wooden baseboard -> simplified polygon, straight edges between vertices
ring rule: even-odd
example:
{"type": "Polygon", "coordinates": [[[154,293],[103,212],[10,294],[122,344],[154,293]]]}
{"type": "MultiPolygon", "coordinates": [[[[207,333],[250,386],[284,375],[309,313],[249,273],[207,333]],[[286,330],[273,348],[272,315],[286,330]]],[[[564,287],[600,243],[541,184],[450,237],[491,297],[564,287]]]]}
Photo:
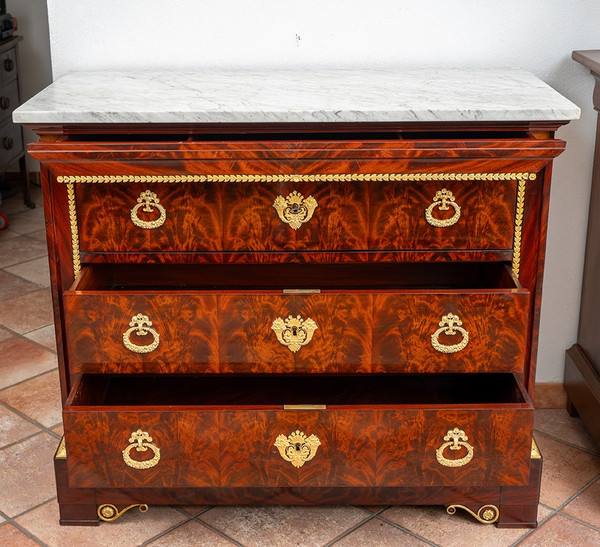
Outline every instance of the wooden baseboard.
{"type": "Polygon", "coordinates": [[[576,344],[566,351],[564,384],[568,399],[567,407],[572,416],[579,414],[585,426],[599,447],[600,445],[600,422],[598,418],[600,414],[600,376],[580,346],[576,344]]]}

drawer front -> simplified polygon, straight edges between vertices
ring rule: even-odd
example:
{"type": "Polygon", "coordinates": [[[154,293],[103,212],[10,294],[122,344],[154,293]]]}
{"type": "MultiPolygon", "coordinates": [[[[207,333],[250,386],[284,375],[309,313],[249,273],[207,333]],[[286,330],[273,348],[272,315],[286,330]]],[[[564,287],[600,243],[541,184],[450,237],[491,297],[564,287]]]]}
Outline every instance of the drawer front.
{"type": "MultiPolygon", "coordinates": [[[[297,251],[449,249],[484,250],[512,249],[516,210],[517,180],[365,181],[348,182],[335,180],[316,182],[300,178],[298,182],[229,182],[202,182],[207,177],[185,175],[180,183],[77,183],[76,194],[80,247],[82,252],[198,251],[254,252],[259,251],[293,252],[297,251]]],[[[79,177],[83,180],[99,177],[79,177]]]]}
{"type": "Polygon", "coordinates": [[[526,348],[528,293],[522,289],[478,293],[433,291],[429,293],[361,293],[297,295],[267,294],[93,294],[69,293],[65,296],[67,349],[72,370],[76,372],[177,373],[183,372],[278,373],[461,372],[518,372],[522,370],[526,348]]]}
{"type": "Polygon", "coordinates": [[[0,166],[5,166],[23,152],[23,146],[21,127],[9,121],[0,128],[0,166]]]}
{"type": "Polygon", "coordinates": [[[0,121],[4,121],[5,119],[9,119],[12,112],[19,104],[19,93],[17,80],[0,88],[0,121]]]}
{"type": "Polygon", "coordinates": [[[265,410],[219,410],[133,411],[68,409],[64,412],[69,480],[71,487],[171,487],[220,486],[225,487],[284,486],[492,486],[525,484],[528,480],[533,408],[481,410],[453,409],[431,410],[385,409],[356,409],[309,411],[265,410]]]}
{"type": "Polygon", "coordinates": [[[0,57],[0,81],[5,82],[13,80],[17,78],[17,70],[16,47],[3,53],[0,57]]]}

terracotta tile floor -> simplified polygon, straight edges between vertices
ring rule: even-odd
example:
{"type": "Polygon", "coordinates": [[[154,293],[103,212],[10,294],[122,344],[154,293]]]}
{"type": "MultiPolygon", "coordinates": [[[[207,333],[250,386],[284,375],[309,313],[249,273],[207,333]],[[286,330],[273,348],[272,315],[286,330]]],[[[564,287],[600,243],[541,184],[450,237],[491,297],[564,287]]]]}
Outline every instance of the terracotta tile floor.
{"type": "Polygon", "coordinates": [[[62,433],[57,368],[50,302],[48,272],[45,261],[46,250],[40,229],[43,225],[40,190],[35,188],[34,195],[38,208],[31,210],[24,208],[18,196],[4,201],[0,208],[9,218],[9,228],[0,232],[0,545],[4,547],[33,545],[66,546],[132,546],[141,545],[170,546],[211,545],[276,546],[409,546],[416,545],[465,546],[569,546],[600,545],[600,451],[592,442],[578,419],[570,418],[564,410],[539,410],[536,414],[536,437],[545,459],[539,512],[540,526],[535,530],[503,530],[476,523],[466,515],[447,516],[443,507],[153,507],[144,515],[134,509],[112,524],[104,523],[98,527],[60,527],[54,488],[52,457],[62,433]]]}

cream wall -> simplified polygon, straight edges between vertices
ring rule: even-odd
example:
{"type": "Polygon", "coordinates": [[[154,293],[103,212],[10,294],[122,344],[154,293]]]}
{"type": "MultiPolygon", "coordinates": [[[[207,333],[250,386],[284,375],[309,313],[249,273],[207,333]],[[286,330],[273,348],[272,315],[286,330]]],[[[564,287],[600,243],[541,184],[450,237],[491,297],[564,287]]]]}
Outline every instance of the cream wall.
{"type": "Polygon", "coordinates": [[[280,0],[100,0],[48,0],[53,74],[57,77],[76,70],[220,67],[415,67],[419,66],[488,67],[520,67],[535,73],[582,108],[582,119],[560,130],[558,135],[569,142],[567,150],[556,162],[551,202],[549,234],[537,381],[562,382],[564,352],[576,339],[595,118],[591,105],[592,80],[587,71],[570,60],[571,50],[600,48],[600,3],[596,0],[377,0],[306,0],[299,2],[280,0]]]}

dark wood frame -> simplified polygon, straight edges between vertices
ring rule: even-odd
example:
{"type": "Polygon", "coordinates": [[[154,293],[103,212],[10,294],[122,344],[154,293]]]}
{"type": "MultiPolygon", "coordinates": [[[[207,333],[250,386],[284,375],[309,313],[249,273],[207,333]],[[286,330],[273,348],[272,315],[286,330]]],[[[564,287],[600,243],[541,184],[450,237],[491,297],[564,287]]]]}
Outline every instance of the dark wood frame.
{"type": "MultiPolygon", "coordinates": [[[[580,415],[582,420],[597,444],[600,447],[600,381],[600,340],[598,324],[598,311],[600,307],[600,290],[597,283],[600,278],[600,116],[597,123],[587,236],[577,343],[566,351],[564,384],[567,395],[567,408],[572,416],[580,415]]],[[[595,110],[600,112],[600,49],[599,50],[574,51],[572,57],[576,61],[589,69],[595,80],[593,102],[595,110]]]]}

